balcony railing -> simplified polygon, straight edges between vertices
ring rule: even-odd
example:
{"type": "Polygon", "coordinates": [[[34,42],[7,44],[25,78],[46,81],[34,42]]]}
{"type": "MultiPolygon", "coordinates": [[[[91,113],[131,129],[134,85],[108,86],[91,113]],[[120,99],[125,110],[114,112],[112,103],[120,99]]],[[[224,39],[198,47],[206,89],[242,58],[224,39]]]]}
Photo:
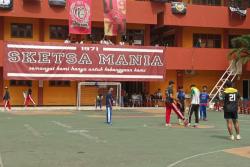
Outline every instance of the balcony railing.
{"type": "MultiPolygon", "coordinates": [[[[250,25],[250,17],[242,17],[239,15],[235,15],[230,12],[228,8],[229,7],[215,6],[193,5],[188,5],[186,14],[184,15],[173,14],[171,11],[171,4],[167,3],[165,5],[164,18],[163,25],[180,26],[201,27],[222,28],[230,28],[235,29],[233,28],[242,29],[249,29],[250,25]]],[[[247,15],[249,15],[250,9],[247,9],[247,15]]]]}
{"type": "Polygon", "coordinates": [[[148,1],[160,3],[164,3],[168,2],[166,3],[177,2],[184,2],[188,4],[200,5],[215,6],[227,6],[233,3],[238,6],[242,8],[249,8],[250,6],[250,1],[246,0],[244,0],[240,2],[233,0],[228,0],[223,2],[222,0],[135,0],[138,1],[148,1]]]}

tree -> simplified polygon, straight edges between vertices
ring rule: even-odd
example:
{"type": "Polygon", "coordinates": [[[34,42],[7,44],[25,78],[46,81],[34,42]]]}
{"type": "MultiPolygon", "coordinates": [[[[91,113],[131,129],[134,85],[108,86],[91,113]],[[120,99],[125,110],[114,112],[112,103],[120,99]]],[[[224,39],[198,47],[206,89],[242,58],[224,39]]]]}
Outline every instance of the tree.
{"type": "Polygon", "coordinates": [[[234,64],[240,63],[245,64],[249,62],[250,60],[250,35],[242,35],[242,36],[231,39],[233,40],[231,41],[234,48],[231,51],[228,56],[229,60],[232,60],[236,63],[234,64]]]}

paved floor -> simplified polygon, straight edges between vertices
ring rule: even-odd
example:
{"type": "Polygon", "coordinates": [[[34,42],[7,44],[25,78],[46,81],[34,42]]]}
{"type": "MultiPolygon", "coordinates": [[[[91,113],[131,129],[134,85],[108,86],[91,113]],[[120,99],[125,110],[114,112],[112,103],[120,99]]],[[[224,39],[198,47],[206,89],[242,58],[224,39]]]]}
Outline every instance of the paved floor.
{"type": "MultiPolygon", "coordinates": [[[[117,110],[113,112],[113,126],[108,126],[105,122],[105,111],[91,111],[75,112],[75,110],[63,108],[55,110],[51,108],[44,110],[37,109],[33,111],[23,111],[15,110],[11,113],[5,112],[0,112],[0,167],[107,167],[207,167],[233,167],[237,166],[244,167],[249,167],[250,162],[250,158],[226,152],[228,149],[237,148],[249,149],[250,143],[250,115],[240,115],[241,133],[243,139],[239,141],[232,141],[228,140],[225,124],[222,113],[214,112],[209,112],[209,121],[205,122],[201,122],[201,127],[207,128],[185,128],[177,126],[170,128],[164,126],[164,109],[157,109],[158,112],[146,112],[142,110],[117,110]]],[[[172,115],[172,123],[175,124],[177,120],[175,115],[172,115]]]]}

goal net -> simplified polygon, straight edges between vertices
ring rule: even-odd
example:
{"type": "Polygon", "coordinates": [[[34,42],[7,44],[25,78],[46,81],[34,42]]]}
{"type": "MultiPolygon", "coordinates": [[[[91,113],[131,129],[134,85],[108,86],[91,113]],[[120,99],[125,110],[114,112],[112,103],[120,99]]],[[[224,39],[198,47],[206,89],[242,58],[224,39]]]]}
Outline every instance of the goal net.
{"type": "Polygon", "coordinates": [[[96,105],[96,97],[101,94],[103,97],[102,101],[101,99],[102,106],[105,106],[106,94],[107,94],[110,87],[114,88],[113,89],[113,92],[114,106],[120,106],[121,102],[121,83],[119,82],[80,82],[78,83],[77,98],[77,110],[82,110],[80,109],[84,106],[90,106],[95,107],[96,105]]]}

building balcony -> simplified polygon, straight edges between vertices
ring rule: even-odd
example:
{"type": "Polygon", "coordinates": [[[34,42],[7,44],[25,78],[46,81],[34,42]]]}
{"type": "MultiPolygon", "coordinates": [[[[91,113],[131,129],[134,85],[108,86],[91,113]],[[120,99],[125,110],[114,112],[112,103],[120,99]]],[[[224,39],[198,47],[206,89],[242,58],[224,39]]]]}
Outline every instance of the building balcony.
{"type": "Polygon", "coordinates": [[[228,7],[222,6],[214,6],[198,5],[194,5],[188,4],[187,7],[187,11],[185,15],[177,14],[173,14],[171,10],[171,4],[166,2],[165,6],[163,18],[162,17],[160,18],[164,21],[160,23],[164,25],[179,26],[204,27],[217,28],[228,28],[233,29],[231,28],[244,29],[249,29],[250,25],[250,17],[247,17],[249,16],[250,8],[247,9],[247,16],[246,17],[240,16],[233,14],[229,11],[228,7]]]}
{"type": "MultiPolygon", "coordinates": [[[[172,47],[168,47],[165,53],[166,53],[167,59],[167,65],[166,65],[168,70],[221,70],[223,71],[228,67],[229,63],[227,56],[230,50],[228,49],[205,48],[190,48],[172,47]]],[[[248,63],[247,67],[246,65],[246,70],[250,72],[250,63],[248,63]]]]}

